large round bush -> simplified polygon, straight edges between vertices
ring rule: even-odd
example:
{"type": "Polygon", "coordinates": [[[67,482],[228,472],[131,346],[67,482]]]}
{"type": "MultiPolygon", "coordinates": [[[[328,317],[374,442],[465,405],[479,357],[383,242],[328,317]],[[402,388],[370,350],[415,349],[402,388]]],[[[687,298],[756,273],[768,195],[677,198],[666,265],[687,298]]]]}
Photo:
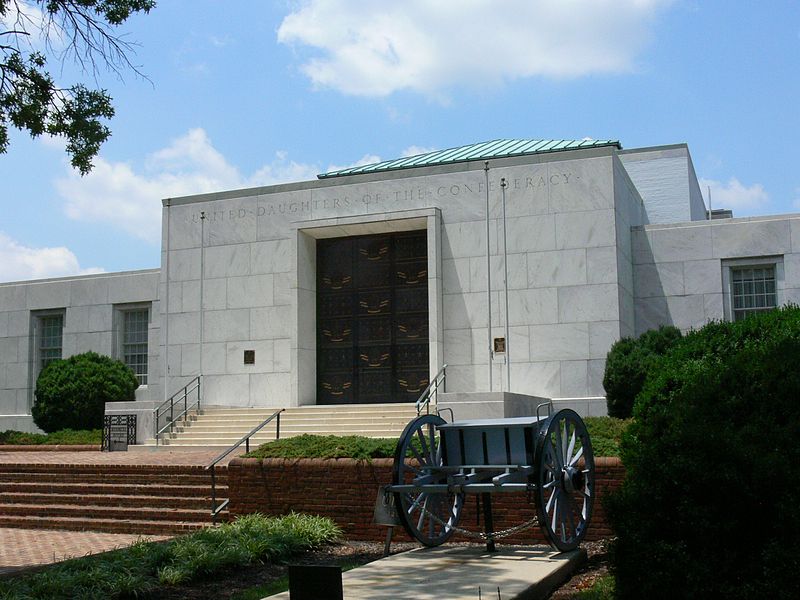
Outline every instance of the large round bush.
{"type": "Polygon", "coordinates": [[[649,377],[634,409],[634,420],[622,440],[622,457],[627,473],[624,484],[607,505],[618,537],[611,552],[620,598],[800,598],[800,455],[800,308],[790,307],[732,323],[713,323],[686,336],[660,363],[658,372],[649,377]]]}
{"type": "Polygon", "coordinates": [[[661,357],[681,339],[681,331],[673,326],[662,326],[646,332],[638,338],[622,338],[613,344],[607,356],[603,383],[606,394],[608,414],[613,417],[625,419],[631,417],[635,398],[643,388],[647,373],[655,367],[661,357]]]}
{"type": "Polygon", "coordinates": [[[102,427],[105,402],[134,401],[138,382],[132,370],[120,361],[92,352],[88,352],[49,363],[41,372],[36,382],[35,397],[32,413],[35,424],[47,433],[67,428],[74,429],[98,429],[102,427]]]}

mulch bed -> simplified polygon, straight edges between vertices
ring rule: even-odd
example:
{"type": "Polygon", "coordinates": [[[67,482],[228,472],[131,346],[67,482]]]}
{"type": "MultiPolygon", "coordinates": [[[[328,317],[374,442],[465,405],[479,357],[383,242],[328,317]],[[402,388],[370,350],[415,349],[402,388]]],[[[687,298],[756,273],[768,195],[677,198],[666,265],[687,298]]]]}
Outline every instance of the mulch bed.
{"type": "MultiPolygon", "coordinates": [[[[206,600],[210,598],[228,600],[243,591],[256,586],[267,584],[288,574],[288,564],[326,565],[365,564],[383,557],[383,544],[370,542],[346,542],[340,545],[327,546],[315,551],[302,554],[284,564],[258,564],[248,567],[215,574],[213,580],[196,582],[191,585],[165,586],[155,591],[151,597],[167,600],[206,600]]],[[[392,543],[391,554],[403,552],[419,546],[412,543],[392,543]]]]}
{"type": "Polygon", "coordinates": [[[576,597],[578,593],[593,586],[598,579],[608,574],[609,569],[608,546],[610,539],[591,542],[582,542],[581,547],[587,551],[587,562],[573,576],[550,596],[550,600],[568,600],[576,597]]]}

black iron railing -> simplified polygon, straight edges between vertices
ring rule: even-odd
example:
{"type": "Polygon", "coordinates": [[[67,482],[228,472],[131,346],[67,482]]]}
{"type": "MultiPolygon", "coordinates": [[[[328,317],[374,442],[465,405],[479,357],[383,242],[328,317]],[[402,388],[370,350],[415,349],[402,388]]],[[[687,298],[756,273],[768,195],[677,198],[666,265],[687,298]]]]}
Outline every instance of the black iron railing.
{"type": "Polygon", "coordinates": [[[199,374],[185,386],[160,405],[154,411],[154,424],[156,445],[158,445],[161,434],[168,430],[171,432],[174,428],[176,421],[188,415],[189,411],[195,409],[199,415],[201,404],[201,377],[199,374]],[[162,420],[165,420],[165,424],[161,427],[162,420]]]}
{"type": "Polygon", "coordinates": [[[421,415],[424,409],[427,415],[430,413],[430,404],[431,400],[438,400],[437,394],[440,386],[442,387],[442,391],[446,393],[446,371],[447,365],[445,363],[420,396],[415,405],[417,416],[421,415]]]}
{"type": "Polygon", "coordinates": [[[280,439],[280,414],[286,409],[279,409],[231,446],[215,458],[205,469],[210,470],[212,487],[211,492],[211,512],[212,522],[216,522],[217,515],[228,506],[229,499],[225,499],[218,507],[216,501],[216,479],[215,468],[218,463],[225,458],[243,443],[246,445],[246,451],[250,452],[250,438],[256,433],[269,423],[274,420],[276,421],[276,439],[280,439]]]}

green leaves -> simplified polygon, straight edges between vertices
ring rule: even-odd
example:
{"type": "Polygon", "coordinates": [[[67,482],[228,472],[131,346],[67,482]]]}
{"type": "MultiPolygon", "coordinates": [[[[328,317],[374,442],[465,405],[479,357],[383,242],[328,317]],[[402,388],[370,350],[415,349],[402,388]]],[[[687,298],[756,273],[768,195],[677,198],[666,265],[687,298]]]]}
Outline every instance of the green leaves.
{"type": "Polygon", "coordinates": [[[57,84],[51,74],[45,54],[30,48],[39,47],[50,49],[50,36],[64,40],[65,48],[58,52],[61,61],[70,56],[85,70],[97,74],[99,62],[118,74],[125,67],[137,72],[126,55],[132,49],[131,44],[114,35],[113,29],[138,12],[148,13],[155,5],[155,0],[36,0],[45,13],[42,30],[37,35],[42,39],[34,40],[25,27],[35,30],[32,17],[25,13],[25,5],[9,0],[0,0],[0,15],[5,16],[4,23],[13,23],[14,29],[4,30],[0,24],[0,153],[6,153],[9,145],[8,129],[9,125],[36,137],[45,133],[66,138],[66,150],[71,158],[71,164],[84,175],[92,169],[92,160],[111,133],[105,121],[115,116],[111,96],[104,89],[91,89],[80,83],[63,86],[57,84]]]}
{"type": "Polygon", "coordinates": [[[44,432],[54,432],[65,428],[78,429],[101,429],[105,402],[135,401],[135,391],[138,386],[138,381],[130,368],[120,361],[92,352],[88,352],[49,363],[40,373],[36,383],[35,401],[31,411],[35,422],[44,432]]]}

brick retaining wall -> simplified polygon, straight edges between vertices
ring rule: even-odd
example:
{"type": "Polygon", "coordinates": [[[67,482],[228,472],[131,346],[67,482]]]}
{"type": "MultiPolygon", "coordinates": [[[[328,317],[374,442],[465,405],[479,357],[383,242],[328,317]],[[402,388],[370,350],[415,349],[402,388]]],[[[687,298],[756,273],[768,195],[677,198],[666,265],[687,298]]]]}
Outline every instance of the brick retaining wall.
{"type": "MultiPolygon", "coordinates": [[[[347,539],[383,541],[386,528],[372,523],[374,505],[379,486],[391,483],[392,459],[375,459],[370,463],[346,459],[263,459],[235,458],[228,464],[229,510],[234,516],[258,512],[270,515],[277,515],[295,511],[330,517],[342,528],[347,539]]],[[[618,458],[596,458],[596,482],[597,494],[592,522],[587,535],[589,541],[611,536],[611,532],[602,504],[603,497],[621,484],[625,470],[618,458]]],[[[535,506],[524,493],[493,494],[493,511],[496,530],[519,524],[535,516],[535,506]]],[[[462,515],[460,525],[467,529],[477,530],[475,497],[469,494],[462,515]]],[[[531,543],[544,541],[538,526],[507,539],[516,543],[531,543]]],[[[397,528],[395,540],[408,540],[401,528],[397,528]]]]}

